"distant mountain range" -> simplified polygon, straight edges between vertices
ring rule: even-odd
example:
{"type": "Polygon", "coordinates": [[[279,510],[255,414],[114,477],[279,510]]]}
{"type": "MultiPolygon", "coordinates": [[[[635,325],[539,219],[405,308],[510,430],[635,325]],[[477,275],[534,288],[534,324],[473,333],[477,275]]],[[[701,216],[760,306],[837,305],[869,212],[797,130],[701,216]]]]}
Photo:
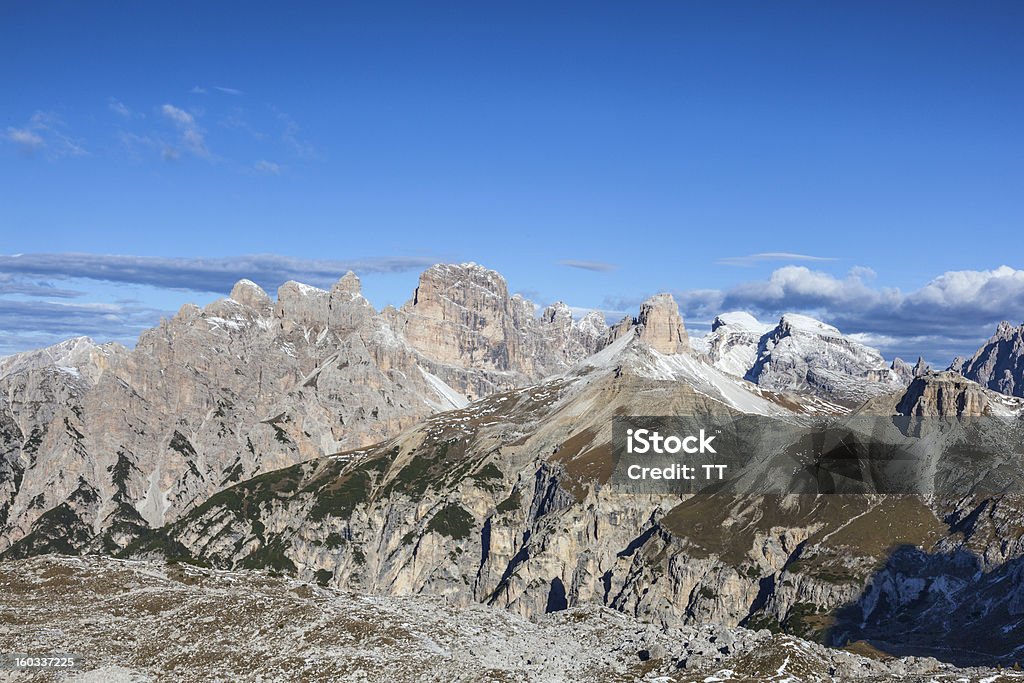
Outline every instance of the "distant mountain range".
{"type": "Polygon", "coordinates": [[[359,279],[349,272],[328,291],[287,282],[273,299],[249,280],[203,310],[190,304],[142,335],[134,349],[80,339],[0,360],[0,558],[14,559],[49,553],[158,557],[233,569],[270,569],[322,584],[376,593],[445,595],[453,604],[489,603],[531,618],[578,605],[602,605],[659,625],[679,627],[708,622],[776,630],[838,646],[860,639],[893,654],[933,655],[957,663],[1011,664],[1024,656],[1024,504],[1013,495],[945,501],[900,496],[622,496],[611,482],[611,419],[623,415],[765,415],[796,422],[809,416],[883,415],[996,416],[1018,421],[1024,413],[1024,330],[1005,323],[979,352],[942,373],[892,360],[819,321],[790,313],[768,326],[743,313],[721,314],[706,337],[691,340],[673,297],[659,294],[610,328],[596,312],[576,321],[564,303],[542,309],[509,291],[502,276],[477,264],[431,266],[405,306],[377,311],[361,294],[359,279]]]}

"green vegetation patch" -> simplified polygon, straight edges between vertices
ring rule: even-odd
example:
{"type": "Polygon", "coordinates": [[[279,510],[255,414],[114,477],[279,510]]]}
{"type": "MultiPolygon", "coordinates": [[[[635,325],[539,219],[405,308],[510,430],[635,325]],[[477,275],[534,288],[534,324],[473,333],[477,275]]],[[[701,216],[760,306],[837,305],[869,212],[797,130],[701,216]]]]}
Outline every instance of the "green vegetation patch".
{"type": "Polygon", "coordinates": [[[521,495],[519,489],[513,489],[509,496],[497,506],[496,511],[499,513],[503,513],[516,511],[520,509],[522,504],[521,495]]]}
{"type": "Polygon", "coordinates": [[[444,483],[451,483],[465,477],[472,463],[465,461],[466,442],[453,438],[436,444],[433,448],[425,444],[422,451],[414,454],[412,458],[394,477],[383,490],[383,495],[387,496],[397,493],[401,493],[413,498],[421,497],[429,488],[441,488],[444,483]]]}
{"type": "Polygon", "coordinates": [[[475,521],[471,514],[456,503],[449,503],[430,520],[426,528],[426,532],[434,532],[458,540],[469,538],[471,532],[475,525],[475,521]]]}
{"type": "Polygon", "coordinates": [[[501,490],[504,475],[500,469],[493,463],[489,462],[482,468],[469,476],[476,484],[480,488],[490,492],[495,493],[501,490]]]}
{"type": "Polygon", "coordinates": [[[196,457],[196,452],[190,441],[181,433],[175,430],[172,435],[169,445],[171,449],[177,452],[184,457],[190,459],[196,457]]]}

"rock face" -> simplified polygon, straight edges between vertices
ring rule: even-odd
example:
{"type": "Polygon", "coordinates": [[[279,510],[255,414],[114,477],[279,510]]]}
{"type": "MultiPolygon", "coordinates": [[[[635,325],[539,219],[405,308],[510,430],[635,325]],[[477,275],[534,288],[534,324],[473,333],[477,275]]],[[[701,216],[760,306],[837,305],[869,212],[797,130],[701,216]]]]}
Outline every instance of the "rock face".
{"type": "Polygon", "coordinates": [[[952,372],[924,374],[915,378],[896,407],[896,414],[905,416],[928,417],[948,417],[979,416],[988,414],[990,402],[984,390],[978,384],[952,372]]]}
{"type": "Polygon", "coordinates": [[[1013,396],[1024,397],[1024,325],[1016,327],[1004,320],[999,325],[995,334],[969,359],[956,358],[949,369],[965,376],[994,391],[1013,396]]]}
{"type": "Polygon", "coordinates": [[[760,338],[772,330],[772,326],[760,322],[751,315],[744,312],[730,312],[716,316],[712,323],[711,331],[703,340],[702,350],[707,354],[716,367],[739,377],[744,377],[757,361],[760,338]]]}
{"type": "MultiPolygon", "coordinates": [[[[576,322],[563,303],[539,312],[491,271],[467,264],[431,268],[407,305],[378,312],[360,294],[358,279],[349,274],[328,291],[287,282],[274,301],[250,282],[203,309],[189,305],[141,336],[135,349],[84,353],[81,367],[52,365],[63,351],[12,362],[0,382],[0,557],[15,560],[45,553],[105,553],[134,558],[165,558],[228,569],[268,569],[334,588],[400,596],[430,593],[461,609],[479,602],[539,621],[605,607],[659,629],[694,629],[707,622],[721,625],[712,649],[687,650],[687,665],[720,664],[745,642],[735,626],[780,631],[842,647],[847,639],[864,639],[892,653],[1012,665],[1024,640],[1024,539],[1019,532],[1024,504],[1015,496],[947,501],[909,496],[738,496],[722,492],[692,496],[624,491],[613,482],[612,421],[620,415],[768,416],[802,426],[809,419],[848,414],[836,401],[881,391],[865,407],[865,415],[1023,415],[1024,402],[988,390],[952,373],[925,373],[908,386],[872,351],[817,321],[790,315],[758,335],[749,319],[721,316],[705,355],[685,352],[686,333],[673,301],[659,296],[609,330],[597,315],[576,322]],[[751,347],[750,382],[719,367],[725,358],[738,365],[751,347]]],[[[645,650],[650,661],[683,652],[655,638],[645,650]]]]}
{"type": "MultiPolygon", "coordinates": [[[[612,480],[611,420],[621,414],[737,415],[740,410],[791,419],[828,410],[821,400],[779,395],[726,374],[694,356],[662,354],[641,341],[635,330],[558,379],[477,401],[463,409],[437,415],[392,440],[353,453],[304,463],[240,483],[125,550],[131,557],[161,556],[230,568],[274,567],[344,589],[396,595],[441,594],[453,605],[489,604],[532,619],[584,605],[599,604],[664,628],[683,628],[706,622],[778,630],[841,646],[850,633],[898,654],[928,654],[1011,664],[1024,624],[1001,630],[1024,582],[1017,558],[1024,556],[1024,539],[1013,533],[1021,501],[1002,501],[998,514],[951,528],[947,520],[971,520],[976,501],[947,502],[904,496],[712,496],[636,495],[617,490],[612,480]],[[939,592],[922,593],[924,585],[947,586],[956,581],[942,614],[979,614],[984,628],[972,630],[958,617],[938,622],[921,611],[924,602],[939,610],[939,592]],[[907,621],[931,625],[931,637],[903,644],[892,628],[907,621]],[[915,548],[916,555],[888,560],[893,547],[915,548]]],[[[902,399],[893,394],[887,413],[902,399]]]]}
{"type": "Polygon", "coordinates": [[[901,358],[895,358],[890,366],[890,370],[903,382],[908,384],[915,378],[915,367],[902,360],[901,358]]]}
{"type": "Polygon", "coordinates": [[[413,298],[399,310],[384,311],[389,325],[416,352],[430,361],[430,371],[466,395],[474,398],[509,389],[565,370],[581,358],[596,352],[604,342],[603,332],[594,316],[576,323],[566,304],[556,303],[544,310],[538,319],[533,304],[518,294],[510,296],[504,279],[494,271],[471,263],[459,265],[435,265],[423,273],[413,298]],[[466,377],[465,367],[480,370],[475,377],[466,377]]]}
{"type": "Polygon", "coordinates": [[[435,412],[464,406],[470,398],[507,390],[564,370],[605,343],[603,321],[592,316],[576,323],[565,305],[553,305],[538,318],[532,303],[508,293],[503,278],[479,265],[436,266],[424,273],[414,298],[401,310],[376,311],[362,295],[358,277],[347,273],[329,291],[290,281],[279,288],[275,302],[257,284],[243,279],[232,289],[232,296],[201,308],[191,305],[142,335],[133,351],[80,339],[0,362],[0,553],[21,541],[19,553],[122,546],[144,529],[165,524],[224,487],[260,473],[384,440],[435,412]],[[54,539],[57,517],[81,532],[69,539],[54,539]]]}
{"type": "Polygon", "coordinates": [[[684,353],[690,350],[689,339],[677,305],[671,294],[664,293],[650,298],[641,304],[639,315],[636,320],[640,340],[655,350],[664,354],[673,354],[684,353]]]}
{"type": "Polygon", "coordinates": [[[875,397],[863,404],[855,413],[864,415],[953,418],[986,416],[1005,418],[1017,418],[1024,414],[1024,400],[1007,396],[985,388],[955,372],[947,371],[941,372],[927,371],[917,377],[902,391],[875,397]]]}
{"type": "MultiPolygon", "coordinates": [[[[807,392],[850,405],[858,405],[870,397],[893,391],[903,383],[898,373],[890,369],[878,351],[841,334],[836,328],[806,316],[786,313],[777,325],[762,335],[757,341],[754,361],[744,374],[745,378],[767,388],[778,391],[807,392]]],[[[732,367],[742,356],[737,341],[749,336],[750,323],[745,322],[735,334],[726,328],[733,327],[728,322],[718,326],[717,338],[733,338],[730,355],[725,357],[732,367]]]]}
{"type": "Polygon", "coordinates": [[[71,376],[79,375],[88,383],[94,383],[113,358],[127,351],[124,347],[116,343],[97,345],[89,337],[76,337],[45,348],[0,358],[0,380],[14,374],[31,372],[46,368],[55,368],[59,371],[71,376]]]}

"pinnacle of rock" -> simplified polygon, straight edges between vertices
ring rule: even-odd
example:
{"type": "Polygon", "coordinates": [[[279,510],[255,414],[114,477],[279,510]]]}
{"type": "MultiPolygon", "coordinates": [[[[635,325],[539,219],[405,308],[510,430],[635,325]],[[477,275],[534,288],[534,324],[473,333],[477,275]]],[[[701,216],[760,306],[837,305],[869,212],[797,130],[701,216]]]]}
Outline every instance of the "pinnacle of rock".
{"type": "Polygon", "coordinates": [[[246,279],[242,279],[235,284],[231,291],[230,298],[243,305],[257,310],[265,308],[271,304],[270,298],[266,292],[261,287],[251,280],[246,279]]]}
{"type": "Polygon", "coordinates": [[[653,296],[642,303],[637,321],[640,340],[658,352],[666,354],[675,354],[690,351],[689,338],[677,305],[671,294],[664,293],[653,296]]]}
{"type": "Polygon", "coordinates": [[[346,294],[352,296],[361,296],[361,279],[352,271],[348,271],[345,275],[336,282],[331,289],[332,293],[346,294]]]}

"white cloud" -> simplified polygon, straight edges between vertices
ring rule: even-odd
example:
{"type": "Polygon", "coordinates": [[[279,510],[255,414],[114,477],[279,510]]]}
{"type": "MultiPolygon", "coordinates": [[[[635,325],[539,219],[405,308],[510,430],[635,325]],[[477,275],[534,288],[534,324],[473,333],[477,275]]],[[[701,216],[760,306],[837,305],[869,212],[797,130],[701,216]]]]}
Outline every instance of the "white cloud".
{"type": "MultiPolygon", "coordinates": [[[[190,113],[171,104],[163,104],[160,110],[163,115],[175,124],[180,133],[180,142],[183,147],[194,155],[200,157],[207,158],[211,156],[206,144],[204,133],[198,125],[194,116],[190,113]]],[[[165,151],[164,158],[168,158],[165,151]]]]}
{"type": "Polygon", "coordinates": [[[19,145],[27,150],[31,151],[43,146],[44,142],[42,137],[28,128],[22,128],[8,127],[6,137],[9,141],[19,145]]]}
{"type": "Polygon", "coordinates": [[[73,140],[64,133],[66,126],[62,120],[53,113],[40,111],[36,111],[25,125],[19,127],[11,126],[7,128],[3,139],[18,146],[22,152],[30,154],[38,150],[44,150],[51,159],[67,156],[80,156],[86,153],[80,142],[73,140]]]}
{"type": "Polygon", "coordinates": [[[179,108],[169,104],[164,104],[161,108],[162,113],[167,117],[176,123],[182,126],[194,126],[195,122],[194,117],[189,113],[179,108]]]}
{"type": "Polygon", "coordinates": [[[689,290],[675,293],[687,316],[710,317],[727,310],[745,310],[762,319],[771,319],[787,312],[801,312],[816,316],[848,333],[873,342],[887,352],[907,356],[923,354],[928,358],[945,358],[947,354],[972,353],[980,343],[990,335],[1000,320],[1007,319],[1016,322],[1024,320],[1024,271],[1005,265],[993,270],[945,272],[911,292],[868,284],[876,275],[869,269],[855,266],[844,278],[798,265],[776,269],[766,280],[744,283],[726,290],[689,290]]]}

